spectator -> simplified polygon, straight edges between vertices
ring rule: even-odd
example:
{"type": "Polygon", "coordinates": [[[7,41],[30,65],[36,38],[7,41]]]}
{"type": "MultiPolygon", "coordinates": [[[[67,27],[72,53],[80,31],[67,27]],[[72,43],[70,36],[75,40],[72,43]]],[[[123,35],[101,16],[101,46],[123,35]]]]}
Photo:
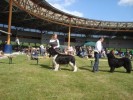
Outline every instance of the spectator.
{"type": "Polygon", "coordinates": [[[45,49],[42,43],[40,46],[40,55],[43,56],[44,56],[45,49]]]}
{"type": "Polygon", "coordinates": [[[68,46],[67,54],[74,55],[74,50],[72,46],[70,46],[69,48],[68,46]]]}
{"type": "Polygon", "coordinates": [[[20,42],[18,37],[17,36],[15,40],[17,47],[17,51],[20,51],[20,42]]]}

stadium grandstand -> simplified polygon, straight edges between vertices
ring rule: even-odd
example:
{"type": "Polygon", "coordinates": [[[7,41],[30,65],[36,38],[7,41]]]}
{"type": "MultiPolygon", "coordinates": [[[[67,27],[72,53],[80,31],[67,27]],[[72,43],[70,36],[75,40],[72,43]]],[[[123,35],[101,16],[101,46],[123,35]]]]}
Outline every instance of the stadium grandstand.
{"type": "Polygon", "coordinates": [[[108,48],[133,48],[133,22],[124,22],[106,21],[90,19],[78,17],[64,12],[52,6],[47,2],[44,0],[0,0],[0,30],[10,33],[12,33],[12,35],[8,34],[4,34],[0,31],[0,40],[2,41],[6,41],[7,39],[7,44],[10,44],[10,42],[15,41],[15,37],[18,36],[20,39],[21,44],[26,43],[33,43],[37,44],[37,43],[41,44],[45,43],[46,44],[48,43],[52,33],[57,33],[59,37],[59,39],[62,45],[72,45],[76,46],[81,45],[87,41],[96,41],[98,37],[103,36],[104,36],[106,41],[104,42],[104,46],[108,48]]]}

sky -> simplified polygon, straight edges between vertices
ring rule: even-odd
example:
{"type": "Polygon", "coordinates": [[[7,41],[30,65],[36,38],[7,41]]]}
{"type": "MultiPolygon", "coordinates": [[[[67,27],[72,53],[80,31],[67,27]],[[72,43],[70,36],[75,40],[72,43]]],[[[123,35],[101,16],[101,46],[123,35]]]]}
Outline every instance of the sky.
{"type": "Polygon", "coordinates": [[[133,0],[45,0],[49,3],[56,8],[70,14],[77,16],[86,18],[91,19],[97,20],[110,21],[127,22],[133,22],[133,0]]]}

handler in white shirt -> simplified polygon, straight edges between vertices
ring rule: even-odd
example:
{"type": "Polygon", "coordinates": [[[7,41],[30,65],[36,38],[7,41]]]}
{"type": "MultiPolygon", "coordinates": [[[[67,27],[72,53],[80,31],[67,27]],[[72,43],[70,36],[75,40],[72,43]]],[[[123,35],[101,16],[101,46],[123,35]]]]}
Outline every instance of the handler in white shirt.
{"type": "Polygon", "coordinates": [[[99,65],[99,60],[100,54],[103,48],[102,43],[104,40],[104,38],[102,37],[100,38],[99,39],[96,43],[94,51],[95,62],[93,68],[94,69],[91,71],[96,72],[100,69],[98,69],[99,65]]]}
{"type": "MultiPolygon", "coordinates": [[[[53,34],[49,42],[49,43],[55,50],[59,52],[59,49],[60,45],[59,41],[57,37],[57,34],[53,34]]],[[[52,67],[54,70],[54,63],[52,61],[52,67]]]]}
{"type": "Polygon", "coordinates": [[[55,49],[59,49],[60,45],[59,41],[57,37],[57,34],[53,34],[52,38],[50,39],[49,44],[55,49]]]}

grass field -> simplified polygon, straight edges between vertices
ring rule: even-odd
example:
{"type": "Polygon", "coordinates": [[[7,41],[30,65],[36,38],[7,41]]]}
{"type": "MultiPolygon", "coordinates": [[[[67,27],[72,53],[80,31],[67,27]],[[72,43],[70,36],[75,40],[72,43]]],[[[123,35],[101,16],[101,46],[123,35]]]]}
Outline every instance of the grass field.
{"type": "Polygon", "coordinates": [[[8,64],[8,59],[1,59],[0,62],[0,100],[132,100],[133,98],[133,70],[131,74],[129,74],[125,73],[125,69],[123,68],[115,69],[117,70],[113,73],[108,73],[109,69],[107,61],[100,61],[100,71],[97,73],[92,73],[91,71],[92,69],[90,61],[84,58],[82,58],[76,57],[78,72],[75,73],[71,71],[71,67],[67,66],[68,65],[61,66],[61,70],[57,72],[53,71],[50,66],[51,65],[50,60],[49,58],[41,59],[40,60],[38,65],[36,65],[36,61],[32,60],[28,61],[24,55],[20,55],[14,58],[13,59],[13,64],[8,64]]]}

